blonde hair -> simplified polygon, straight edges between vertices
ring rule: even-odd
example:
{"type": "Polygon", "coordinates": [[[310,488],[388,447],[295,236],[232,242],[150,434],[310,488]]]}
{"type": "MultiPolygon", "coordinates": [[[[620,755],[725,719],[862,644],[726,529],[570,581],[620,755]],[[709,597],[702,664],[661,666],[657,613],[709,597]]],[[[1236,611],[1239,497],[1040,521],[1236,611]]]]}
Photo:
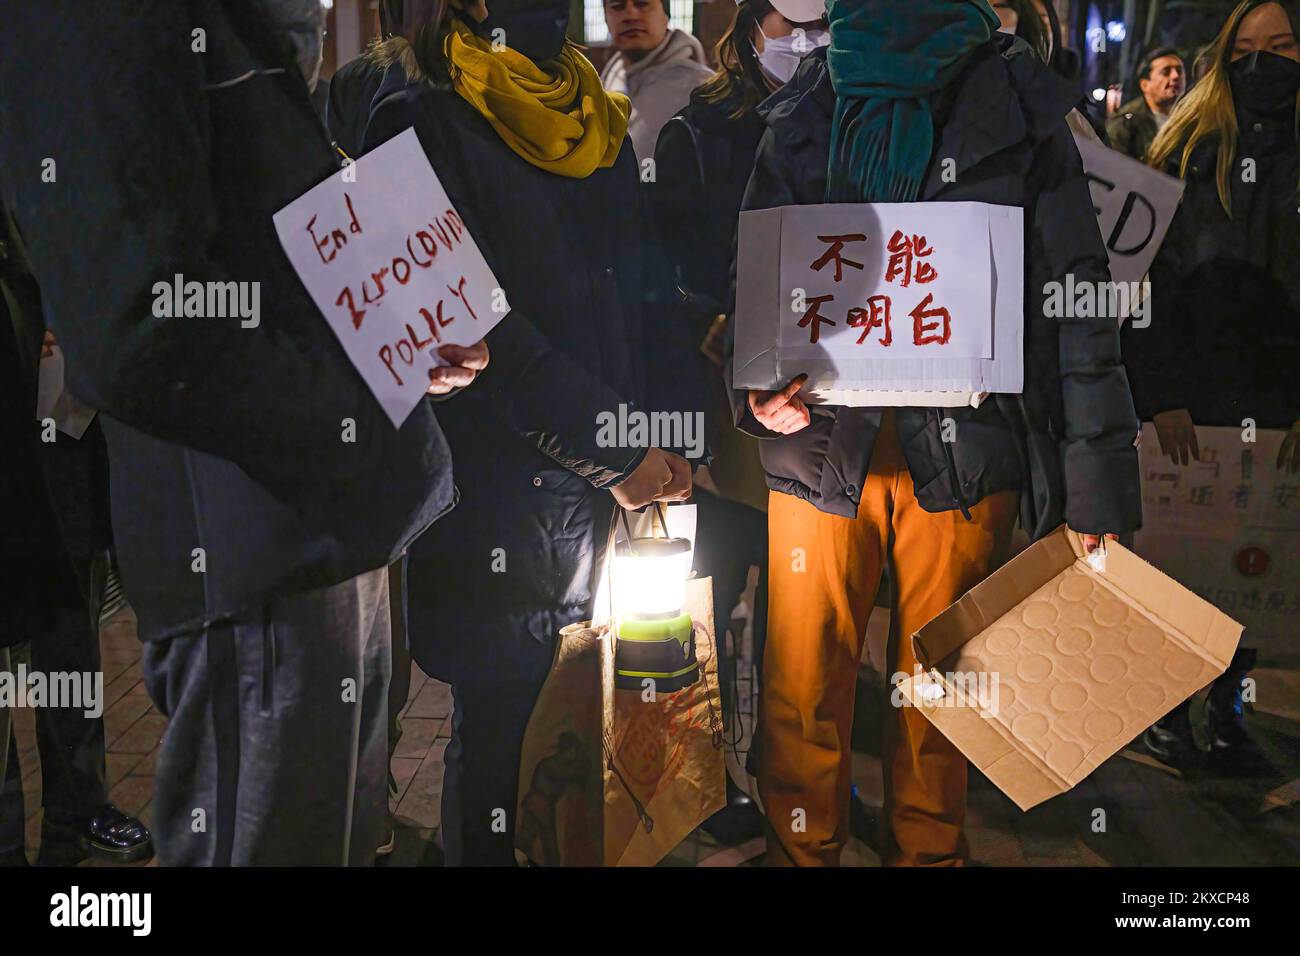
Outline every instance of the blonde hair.
{"type": "MultiPolygon", "coordinates": [[[[1252,10],[1274,0],[1242,0],[1229,16],[1219,33],[1204,54],[1209,64],[1208,71],[1179,102],[1149,148],[1146,159],[1150,166],[1162,170],[1176,153],[1180,153],[1178,175],[1185,180],[1193,150],[1204,140],[1217,139],[1216,176],[1217,190],[1224,211],[1232,217],[1229,180],[1237,151],[1238,125],[1229,74],[1232,51],[1241,22],[1252,10]]],[[[1290,20],[1291,14],[1284,4],[1280,4],[1290,20]]],[[[1300,113],[1300,94],[1296,108],[1300,113]]]]}

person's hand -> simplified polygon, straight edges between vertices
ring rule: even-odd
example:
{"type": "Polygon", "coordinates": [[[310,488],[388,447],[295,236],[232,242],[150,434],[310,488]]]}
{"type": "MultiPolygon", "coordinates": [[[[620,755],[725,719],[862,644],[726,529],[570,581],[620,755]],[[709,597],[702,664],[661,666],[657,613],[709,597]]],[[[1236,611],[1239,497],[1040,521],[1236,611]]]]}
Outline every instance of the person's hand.
{"type": "MultiPolygon", "coordinates": [[[[1101,542],[1102,535],[1094,534],[1081,533],[1082,542],[1086,553],[1091,553],[1098,548],[1101,542]]],[[[1110,540],[1118,541],[1118,534],[1107,533],[1103,536],[1110,540]]]]}
{"type": "Polygon", "coordinates": [[[806,405],[796,394],[807,380],[807,374],[800,374],[778,392],[750,390],[748,394],[748,405],[756,420],[768,430],[781,434],[794,434],[810,424],[810,413],[806,405]]]}
{"type": "Polygon", "coordinates": [[[41,354],[41,358],[53,357],[53,349],[57,344],[55,337],[51,331],[45,329],[42,345],[41,354]]]}
{"type": "Polygon", "coordinates": [[[617,503],[626,510],[634,510],[655,501],[679,501],[688,498],[691,492],[691,467],[686,458],[652,447],[635,470],[621,482],[610,490],[617,503]]]}
{"type": "Polygon", "coordinates": [[[1277,467],[1281,469],[1286,468],[1289,474],[1293,474],[1300,470],[1300,421],[1296,421],[1283,439],[1277,458],[1277,467]]]}
{"type": "Polygon", "coordinates": [[[1175,464],[1186,465],[1193,460],[1199,460],[1199,449],[1193,422],[1187,409],[1177,409],[1156,414],[1153,418],[1153,422],[1159,442],[1161,453],[1167,455],[1175,464]]]}
{"type": "Polygon", "coordinates": [[[444,395],[456,389],[465,387],[473,383],[479,371],[487,367],[489,360],[489,350],[485,341],[480,341],[470,346],[445,345],[438,349],[438,355],[451,364],[434,368],[429,371],[430,384],[427,393],[431,395],[444,395]]]}

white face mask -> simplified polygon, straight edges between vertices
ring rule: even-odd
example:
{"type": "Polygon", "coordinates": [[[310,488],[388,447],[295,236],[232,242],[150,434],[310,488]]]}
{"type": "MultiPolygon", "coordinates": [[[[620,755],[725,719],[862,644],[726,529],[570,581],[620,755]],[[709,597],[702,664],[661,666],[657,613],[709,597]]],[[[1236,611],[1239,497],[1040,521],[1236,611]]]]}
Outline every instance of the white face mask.
{"type": "Polygon", "coordinates": [[[817,48],[829,45],[829,33],[825,30],[819,29],[807,30],[797,26],[790,35],[770,39],[764,33],[764,48],[758,55],[759,63],[765,74],[779,85],[785,84],[793,75],[803,57],[817,48]]]}

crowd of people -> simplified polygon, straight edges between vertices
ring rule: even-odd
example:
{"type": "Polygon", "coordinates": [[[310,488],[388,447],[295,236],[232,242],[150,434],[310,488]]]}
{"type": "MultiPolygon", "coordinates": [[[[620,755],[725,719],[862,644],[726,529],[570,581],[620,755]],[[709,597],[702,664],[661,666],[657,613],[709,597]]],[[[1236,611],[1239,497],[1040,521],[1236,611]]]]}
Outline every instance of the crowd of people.
{"type": "MultiPolygon", "coordinates": [[[[1276,467],[1300,471],[1300,403],[1289,377],[1300,354],[1300,13],[1290,1],[1241,0],[1188,74],[1180,50],[1158,46],[1140,62],[1135,93],[1099,131],[1116,149],[1185,181],[1185,194],[1150,274],[1153,321],[1121,331],[1117,315],[1050,317],[1043,303],[1052,282],[1108,283],[1108,258],[1075,140],[1081,102],[1077,65],[1050,2],[1000,0],[742,0],[714,51],[670,23],[666,0],[605,0],[612,53],[600,72],[568,35],[569,0],[379,0],[382,35],[365,53],[320,82],[323,18],[319,0],[160,0],[129,5],[25,0],[8,5],[0,33],[0,346],[4,447],[0,672],[27,641],[32,670],[97,673],[103,581],[112,563],[139,625],[146,691],[168,723],[158,758],[150,829],[112,804],[106,792],[103,719],[63,705],[36,713],[43,805],[40,863],[74,863],[90,853],[123,863],[156,853],[163,865],[366,865],[393,847],[389,770],[412,661],[453,689],[439,832],[447,865],[516,865],[514,819],[523,736],[564,626],[590,618],[616,510],[689,500],[698,506],[694,571],[712,578],[719,636],[758,568],[752,612],[761,691],[751,762],[764,812],[731,780],[719,831],[766,834],[769,865],[836,865],[849,838],[853,707],[868,618],[887,579],[891,621],[887,671],[913,671],[911,634],[1007,560],[1017,524],[1033,539],[1067,523],[1091,549],[1141,527],[1140,422],[1154,421],[1162,452],[1184,466],[1197,458],[1195,426],[1257,424],[1290,432],[1276,467]],[[1024,208],[1024,390],[960,408],[834,406],[804,401],[804,375],[770,391],[732,388],[737,226],[740,211],[825,203],[980,202],[1024,208]],[[509,299],[510,313],[475,346],[443,345],[424,400],[394,429],[282,252],[271,216],[342,167],[410,128],[509,299]],[[261,285],[262,321],[162,316],[151,310],[154,283],[174,277],[261,285]],[[700,414],[709,425],[706,457],[678,448],[611,446],[598,435],[600,414],[624,407],[700,414]],[[99,414],[81,439],[57,435],[33,416],[42,366],[59,349],[70,393],[99,414]]],[[[967,760],[913,707],[888,712],[882,747],[889,864],[963,865],[967,760]]],[[[26,864],[21,768],[8,708],[0,706],[0,863],[26,864]]],[[[1224,753],[1246,746],[1239,687],[1253,660],[1243,649],[1210,693],[1210,739],[1224,753]]],[[[1195,759],[1186,704],[1148,731],[1147,747],[1170,763],[1195,759]]],[[[726,684],[736,669],[736,634],[719,664],[726,684]]]]}

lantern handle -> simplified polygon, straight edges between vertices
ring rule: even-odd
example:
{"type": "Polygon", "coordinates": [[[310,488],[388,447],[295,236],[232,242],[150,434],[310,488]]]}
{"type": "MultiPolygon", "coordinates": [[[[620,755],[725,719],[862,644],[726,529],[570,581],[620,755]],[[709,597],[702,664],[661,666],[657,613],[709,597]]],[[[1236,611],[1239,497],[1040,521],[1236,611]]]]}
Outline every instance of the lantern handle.
{"type": "Polygon", "coordinates": [[[659,501],[653,501],[654,509],[651,522],[651,534],[653,537],[654,517],[657,515],[664,538],[667,539],[671,537],[668,530],[664,505],[659,501]]]}
{"type": "MultiPolygon", "coordinates": [[[[655,500],[651,514],[650,537],[655,538],[655,524],[657,519],[664,539],[670,539],[670,535],[667,526],[666,516],[663,503],[655,500]]],[[[630,529],[630,525],[627,516],[627,510],[620,507],[618,516],[626,536],[629,547],[634,539],[630,529]]]]}

